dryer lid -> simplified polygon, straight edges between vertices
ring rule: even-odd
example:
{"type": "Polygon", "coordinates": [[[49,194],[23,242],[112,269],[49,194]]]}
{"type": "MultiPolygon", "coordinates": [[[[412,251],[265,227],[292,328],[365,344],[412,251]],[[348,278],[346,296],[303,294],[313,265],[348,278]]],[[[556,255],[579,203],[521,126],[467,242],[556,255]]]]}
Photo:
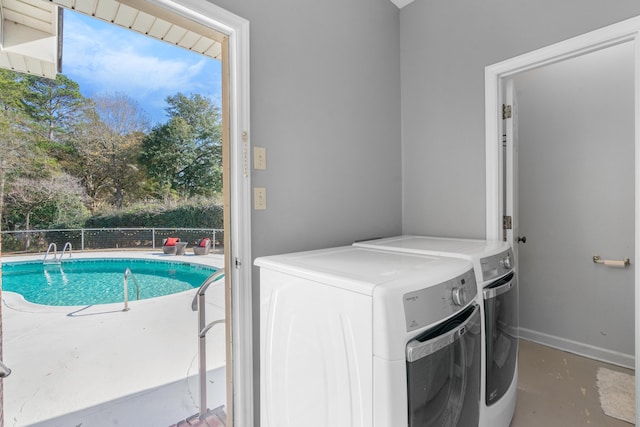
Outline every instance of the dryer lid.
{"type": "Polygon", "coordinates": [[[392,250],[396,250],[402,252],[420,254],[426,254],[435,256],[461,257],[467,259],[484,257],[490,255],[501,253],[509,249],[509,244],[503,241],[495,240],[483,240],[435,237],[410,235],[399,236],[355,242],[353,246],[392,250]]]}
{"type": "Polygon", "coordinates": [[[254,264],[262,268],[273,270],[301,277],[325,284],[373,296],[375,288],[390,288],[397,292],[408,292],[414,289],[437,285],[459,275],[473,267],[468,261],[413,254],[398,253],[351,246],[333,248],[257,258],[254,264]]]}

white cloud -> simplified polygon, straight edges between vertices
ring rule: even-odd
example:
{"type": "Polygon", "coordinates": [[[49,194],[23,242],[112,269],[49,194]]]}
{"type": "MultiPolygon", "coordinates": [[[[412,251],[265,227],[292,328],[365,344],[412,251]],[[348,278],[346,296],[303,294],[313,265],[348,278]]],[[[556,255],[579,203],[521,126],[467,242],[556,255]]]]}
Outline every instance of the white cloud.
{"type": "Polygon", "coordinates": [[[166,96],[181,92],[216,96],[212,83],[219,76],[211,75],[211,59],[181,49],[109,24],[65,12],[63,56],[63,73],[79,83],[84,94],[124,92],[137,99],[146,110],[163,109],[166,96]]]}

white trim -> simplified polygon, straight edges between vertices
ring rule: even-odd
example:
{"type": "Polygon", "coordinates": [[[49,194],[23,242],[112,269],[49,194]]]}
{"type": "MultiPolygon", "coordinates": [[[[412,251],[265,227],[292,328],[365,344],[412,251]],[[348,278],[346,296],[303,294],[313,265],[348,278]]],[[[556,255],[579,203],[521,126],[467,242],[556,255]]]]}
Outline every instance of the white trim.
{"type": "Polygon", "coordinates": [[[237,426],[250,426],[254,424],[254,398],[252,305],[251,226],[250,170],[249,165],[250,142],[249,39],[249,21],[235,15],[207,1],[197,0],[147,0],[173,12],[207,26],[229,36],[229,73],[231,185],[233,189],[231,196],[231,235],[232,247],[230,251],[232,260],[239,260],[240,264],[231,275],[233,339],[232,343],[233,365],[233,423],[237,426]]]}
{"type": "MultiPolygon", "coordinates": [[[[640,280],[640,196],[640,96],[640,38],[636,33],[635,52],[635,112],[635,174],[635,241],[634,248],[635,252],[634,263],[635,318],[635,372],[637,373],[640,368],[640,334],[640,292],[639,288],[640,280]]],[[[636,407],[640,409],[640,391],[639,382],[636,381],[636,407]]],[[[640,411],[636,409],[636,418],[635,424],[640,426],[640,411]]]]}
{"type": "Polygon", "coordinates": [[[501,214],[502,198],[501,166],[502,160],[500,155],[501,127],[501,115],[502,79],[512,76],[519,73],[624,42],[634,40],[640,28],[640,16],[571,39],[512,58],[485,68],[485,138],[486,174],[486,239],[500,239],[502,228],[501,214]]]}
{"type": "Polygon", "coordinates": [[[254,422],[254,372],[252,280],[251,231],[251,189],[249,159],[251,151],[250,135],[249,48],[249,23],[245,20],[242,26],[237,27],[236,37],[230,37],[229,43],[230,71],[231,147],[232,175],[231,186],[237,190],[232,194],[231,206],[232,228],[232,259],[240,260],[232,285],[233,344],[234,366],[234,426],[252,426],[254,422]],[[242,141],[245,134],[247,141],[242,141]],[[233,52],[237,55],[232,59],[233,52]]]}
{"type": "Polygon", "coordinates": [[[486,67],[490,72],[503,78],[529,70],[602,49],[614,45],[633,40],[640,27],[640,16],[639,16],[556,43],[486,67]]]}
{"type": "MultiPolygon", "coordinates": [[[[519,56],[490,66],[485,67],[485,105],[486,193],[486,239],[499,239],[501,231],[501,201],[502,193],[500,149],[501,145],[500,124],[501,119],[500,110],[502,80],[515,74],[574,57],[628,41],[635,41],[635,173],[635,252],[634,265],[640,266],[640,107],[640,16],[639,16],[519,56]]],[[[638,288],[640,281],[640,268],[635,267],[635,367],[637,372],[640,368],[640,357],[636,357],[640,352],[640,292],[638,288]]],[[[636,406],[640,408],[640,381],[636,385],[636,406]]],[[[636,424],[640,425],[640,411],[636,411],[636,424]]]]}
{"type": "Polygon", "coordinates": [[[502,161],[500,141],[501,127],[501,116],[498,110],[502,99],[502,91],[501,78],[487,67],[485,71],[485,135],[486,179],[486,239],[501,240],[502,223],[500,219],[502,212],[502,173],[502,161]]]}
{"type": "MultiPolygon", "coordinates": [[[[635,150],[635,216],[635,240],[634,249],[635,251],[634,262],[635,320],[635,372],[637,373],[640,368],[640,334],[640,292],[639,288],[640,280],[640,188],[640,83],[640,33],[636,33],[635,40],[635,83],[634,98],[635,114],[635,142],[634,146],[635,150]]],[[[636,401],[636,408],[640,408],[640,383],[636,380],[636,387],[635,391],[636,401]]],[[[636,410],[636,417],[635,424],[640,426],[640,411],[636,410]]]]}

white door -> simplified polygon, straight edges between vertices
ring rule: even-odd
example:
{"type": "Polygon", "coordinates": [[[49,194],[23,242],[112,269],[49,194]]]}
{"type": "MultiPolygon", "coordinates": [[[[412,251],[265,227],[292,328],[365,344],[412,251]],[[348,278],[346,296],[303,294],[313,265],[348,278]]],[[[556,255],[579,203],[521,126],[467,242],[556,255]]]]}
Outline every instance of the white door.
{"type": "Polygon", "coordinates": [[[514,169],[505,171],[512,184],[506,191],[506,209],[513,217],[514,230],[506,235],[519,251],[520,316],[521,336],[581,354],[631,367],[634,363],[634,267],[610,267],[592,262],[595,255],[617,261],[634,257],[634,44],[626,43],[518,74],[513,79],[518,96],[518,145],[507,138],[507,146],[514,146],[512,153],[507,150],[507,166],[512,158],[514,169]],[[515,243],[519,231],[528,237],[525,245],[515,243]]]}
{"type": "Polygon", "coordinates": [[[503,161],[505,173],[504,190],[504,204],[503,211],[505,212],[504,231],[504,239],[511,244],[514,253],[516,272],[518,272],[519,246],[519,242],[526,243],[526,237],[520,237],[519,232],[518,199],[518,130],[517,125],[518,121],[517,116],[518,111],[516,93],[513,79],[505,80],[503,110],[503,161]]]}

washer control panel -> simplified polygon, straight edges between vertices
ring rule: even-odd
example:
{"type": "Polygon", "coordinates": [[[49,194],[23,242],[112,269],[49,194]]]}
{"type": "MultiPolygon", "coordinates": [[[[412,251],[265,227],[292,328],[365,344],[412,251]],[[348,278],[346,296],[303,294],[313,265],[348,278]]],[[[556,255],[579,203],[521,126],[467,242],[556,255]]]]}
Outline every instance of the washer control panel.
{"type": "Polygon", "coordinates": [[[498,254],[483,258],[480,261],[483,281],[494,279],[510,272],[514,267],[514,257],[511,247],[508,250],[498,254]]]}
{"type": "Polygon", "coordinates": [[[469,269],[468,271],[455,278],[439,284],[422,289],[410,292],[403,295],[403,301],[407,332],[415,330],[442,320],[457,312],[475,298],[477,294],[477,286],[473,269],[469,269]]]}

